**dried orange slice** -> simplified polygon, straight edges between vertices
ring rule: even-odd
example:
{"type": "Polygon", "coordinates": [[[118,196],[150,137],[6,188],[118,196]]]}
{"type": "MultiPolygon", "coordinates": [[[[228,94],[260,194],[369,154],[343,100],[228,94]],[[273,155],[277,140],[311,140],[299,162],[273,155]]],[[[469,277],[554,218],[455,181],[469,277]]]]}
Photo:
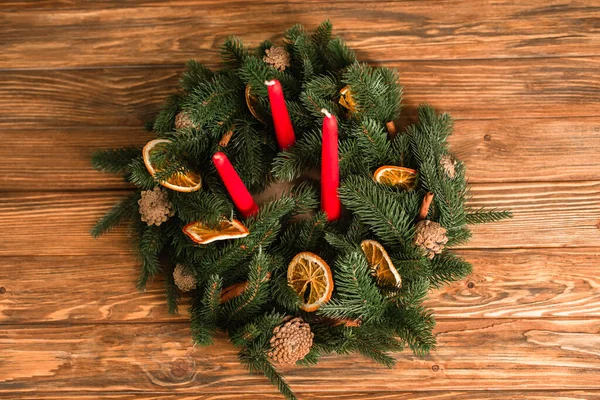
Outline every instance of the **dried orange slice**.
{"type": "MultiPolygon", "coordinates": [[[[190,171],[183,173],[179,172],[170,177],[165,181],[158,182],[162,185],[170,189],[181,192],[191,192],[199,190],[202,185],[202,183],[200,175],[190,171]]],[[[166,139],[155,139],[146,144],[143,149],[143,159],[146,167],[149,173],[153,176],[159,171],[151,164],[151,156],[154,151],[161,151],[159,145],[162,143],[170,143],[170,141],[166,139]]]]}
{"type": "Polygon", "coordinates": [[[300,308],[308,312],[316,311],[320,306],[328,301],[331,297],[334,285],[330,268],[324,260],[315,254],[310,252],[301,252],[293,258],[288,267],[287,275],[288,285],[297,293],[301,296],[303,303],[300,308]]]}
{"type": "Polygon", "coordinates": [[[356,112],[356,105],[354,100],[352,94],[351,90],[349,86],[346,86],[340,90],[340,94],[339,103],[341,105],[350,111],[351,113],[356,112]]]}
{"type": "Polygon", "coordinates": [[[211,228],[199,220],[188,224],[183,228],[183,232],[195,242],[199,244],[208,244],[214,241],[241,238],[247,236],[249,233],[248,229],[239,221],[235,219],[231,220],[224,219],[216,227],[211,228]]]}
{"type": "Polygon", "coordinates": [[[400,275],[394,266],[389,256],[383,246],[379,242],[372,240],[365,240],[361,242],[361,247],[366,257],[371,270],[372,275],[376,278],[379,283],[388,286],[400,287],[401,283],[401,279],[400,275]]]}
{"type": "Polygon", "coordinates": [[[252,115],[259,121],[263,123],[264,123],[264,120],[261,115],[257,110],[258,106],[258,101],[255,95],[253,94],[252,93],[252,89],[250,85],[247,85],[245,91],[245,97],[247,106],[252,115]]]}
{"type": "Polygon", "coordinates": [[[417,171],[413,169],[395,166],[382,166],[375,171],[374,178],[376,182],[390,186],[400,187],[406,190],[411,190],[414,186],[416,181],[417,171]]]}

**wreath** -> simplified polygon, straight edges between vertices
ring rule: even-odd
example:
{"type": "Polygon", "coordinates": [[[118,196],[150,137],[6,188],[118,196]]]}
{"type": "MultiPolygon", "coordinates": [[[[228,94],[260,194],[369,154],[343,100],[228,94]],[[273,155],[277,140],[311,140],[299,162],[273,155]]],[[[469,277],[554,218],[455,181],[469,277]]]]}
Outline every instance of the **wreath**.
{"type": "Polygon", "coordinates": [[[398,131],[395,122],[400,117],[402,90],[395,70],[357,62],[354,52],[339,38],[332,36],[332,24],[326,20],[311,35],[299,24],[286,31],[281,46],[266,40],[255,49],[246,48],[238,38],[230,37],[221,48],[223,67],[215,72],[195,61],[189,61],[180,80],[180,90],[169,98],[149,128],[158,137],[141,148],[108,149],[94,153],[92,161],[96,169],[119,174],[138,188],[106,214],[91,231],[96,238],[121,222],[129,221],[141,267],[139,288],[161,271],[164,275],[169,312],[176,313],[181,296],[188,300],[193,343],[208,346],[217,331],[226,332],[239,351],[239,359],[252,371],[261,371],[288,399],[295,396],[276,368],[275,363],[315,364],[323,354],[357,352],[389,367],[396,361],[390,354],[408,347],[420,357],[435,347],[433,312],[423,305],[429,290],[470,274],[472,265],[447,250],[470,239],[468,224],[496,221],[511,216],[507,211],[471,209],[465,204],[470,197],[463,164],[448,150],[447,139],[454,125],[449,114],[438,114],[428,105],[418,107],[418,122],[398,131]],[[275,194],[266,201],[256,201],[266,193],[275,194]]]}

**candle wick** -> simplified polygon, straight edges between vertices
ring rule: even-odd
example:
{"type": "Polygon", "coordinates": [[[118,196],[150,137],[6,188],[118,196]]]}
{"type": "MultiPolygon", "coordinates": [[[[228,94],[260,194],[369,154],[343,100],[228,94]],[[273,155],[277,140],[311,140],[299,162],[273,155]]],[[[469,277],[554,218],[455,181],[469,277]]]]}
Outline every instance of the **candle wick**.
{"type": "Polygon", "coordinates": [[[272,86],[276,84],[276,80],[270,80],[272,81],[267,81],[263,82],[266,84],[264,85],[271,86],[272,86]]]}
{"type": "Polygon", "coordinates": [[[327,118],[331,118],[331,114],[329,113],[327,109],[323,108],[322,110],[321,108],[321,112],[326,115],[327,118]]]}

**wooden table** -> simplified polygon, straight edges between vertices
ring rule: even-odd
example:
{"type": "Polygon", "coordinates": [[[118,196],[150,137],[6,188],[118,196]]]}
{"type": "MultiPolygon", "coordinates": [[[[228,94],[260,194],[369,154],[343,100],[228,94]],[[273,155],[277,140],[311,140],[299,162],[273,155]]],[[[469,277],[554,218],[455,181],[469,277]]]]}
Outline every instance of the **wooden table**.
{"type": "Polygon", "coordinates": [[[88,234],[94,221],[130,189],[117,178],[92,171],[88,156],[96,148],[145,143],[149,136],[141,128],[175,87],[186,60],[193,57],[216,66],[218,45],[230,34],[239,34],[251,46],[266,38],[279,41],[282,30],[299,21],[312,30],[327,17],[363,60],[399,68],[405,89],[405,110],[410,120],[419,102],[427,102],[457,118],[452,147],[466,163],[473,190],[472,205],[508,207],[516,213],[512,221],[475,227],[473,241],[456,251],[475,264],[473,276],[431,294],[429,304],[437,310],[439,350],[421,360],[406,352],[397,355],[398,365],[390,371],[358,356],[329,356],[314,369],[284,368],[288,380],[303,398],[351,399],[492,398],[600,398],[600,8],[597,0],[496,1],[309,1],[305,0],[221,1],[94,1],[6,0],[0,6],[0,395],[4,399],[263,399],[280,397],[263,376],[249,376],[236,360],[236,352],[223,338],[210,348],[192,348],[186,315],[168,316],[161,281],[152,282],[145,293],[135,291],[138,266],[130,254],[124,229],[95,241],[88,234]]]}

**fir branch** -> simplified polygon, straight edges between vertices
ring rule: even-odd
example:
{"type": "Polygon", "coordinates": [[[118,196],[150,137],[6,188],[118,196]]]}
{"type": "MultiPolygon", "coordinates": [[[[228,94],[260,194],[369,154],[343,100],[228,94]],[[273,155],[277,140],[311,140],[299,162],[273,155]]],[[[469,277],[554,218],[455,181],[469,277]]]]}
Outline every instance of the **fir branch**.
{"type": "Polygon", "coordinates": [[[290,387],[266,356],[270,344],[269,343],[274,328],[282,323],[283,319],[283,315],[274,312],[262,315],[254,320],[253,325],[242,329],[241,334],[235,334],[236,343],[246,343],[239,353],[238,358],[252,373],[257,372],[263,373],[278,389],[286,398],[293,400],[297,399],[290,387]],[[244,333],[251,333],[244,338],[244,333]]]}
{"type": "Polygon", "coordinates": [[[178,306],[179,294],[174,280],[173,273],[175,265],[171,262],[167,263],[167,268],[165,272],[165,293],[167,301],[168,309],[169,314],[178,314],[178,306]]]}
{"type": "Polygon", "coordinates": [[[194,128],[184,128],[174,132],[163,136],[171,142],[160,143],[152,153],[151,160],[153,164],[158,163],[170,163],[174,160],[186,161],[190,160],[207,159],[207,153],[214,153],[216,139],[213,139],[205,133],[194,128]]]}
{"type": "Polygon", "coordinates": [[[332,31],[333,27],[332,23],[328,20],[322,22],[311,36],[311,39],[316,47],[322,51],[327,48],[328,44],[332,39],[332,31]]]}
{"type": "Polygon", "coordinates": [[[184,90],[188,92],[192,91],[198,85],[207,81],[211,79],[213,75],[212,71],[207,67],[200,63],[194,60],[189,60],[186,64],[186,71],[182,75],[180,80],[180,84],[184,90]]]}
{"type": "Polygon", "coordinates": [[[93,153],[92,158],[92,165],[96,170],[117,174],[127,174],[129,171],[129,164],[142,153],[141,149],[134,147],[124,147],[126,148],[100,150],[93,153]]]}
{"type": "Polygon", "coordinates": [[[252,89],[252,93],[261,98],[267,98],[268,92],[265,81],[275,79],[280,81],[286,98],[292,99],[298,96],[300,88],[299,82],[294,77],[287,73],[278,70],[260,59],[253,57],[248,57],[244,62],[239,71],[239,75],[243,82],[247,83],[252,89]]]}
{"type": "Polygon", "coordinates": [[[253,321],[240,327],[232,329],[230,335],[230,341],[237,347],[248,347],[254,344],[254,348],[258,350],[258,354],[264,354],[266,348],[270,345],[269,341],[272,335],[273,329],[282,323],[285,315],[272,311],[255,318],[253,321]]]}
{"type": "MultiPolygon", "coordinates": [[[[297,135],[297,140],[301,139],[305,136],[305,131],[310,131],[310,128],[314,125],[312,119],[310,112],[306,109],[301,101],[293,100],[286,100],[286,104],[293,126],[297,135]]],[[[268,109],[268,102],[264,99],[260,99],[262,104],[264,101],[263,109],[268,109]]]]}
{"type": "Polygon", "coordinates": [[[362,155],[362,151],[360,145],[354,140],[344,140],[339,143],[339,162],[340,176],[342,180],[351,175],[361,175],[365,176],[370,175],[369,171],[369,167],[365,159],[362,155]]]}
{"type": "Polygon", "coordinates": [[[396,364],[396,360],[385,352],[389,351],[401,351],[403,348],[402,343],[395,338],[385,333],[385,330],[381,330],[365,327],[356,329],[354,333],[355,339],[352,343],[352,345],[360,354],[373,360],[378,363],[390,368],[391,368],[396,364]]]}
{"type": "Polygon", "coordinates": [[[138,201],[140,198],[140,192],[136,192],[122,200],[103,216],[94,226],[91,231],[91,235],[95,238],[97,238],[128,219],[139,218],[139,212],[138,201]]]}
{"type": "Polygon", "coordinates": [[[298,178],[306,171],[320,166],[320,156],[322,143],[320,131],[312,130],[305,133],[303,137],[297,141],[292,147],[279,153],[272,165],[272,172],[275,177],[282,181],[288,182],[298,178]]]}
{"type": "Polygon", "coordinates": [[[182,98],[180,94],[176,94],[169,97],[161,109],[156,118],[153,126],[153,130],[160,135],[173,131],[175,118],[179,110],[180,104],[182,102],[182,98]]]}
{"type": "Polygon", "coordinates": [[[344,73],[342,81],[346,84],[350,86],[353,98],[356,104],[356,114],[361,117],[369,117],[375,119],[383,124],[399,117],[400,105],[401,97],[402,93],[401,88],[397,83],[397,73],[393,70],[382,68],[375,68],[371,67],[366,64],[354,63],[344,73]]]}
{"type": "Polygon", "coordinates": [[[438,288],[444,284],[462,279],[472,273],[472,268],[471,264],[459,257],[445,250],[443,253],[435,256],[431,261],[432,268],[431,275],[431,285],[436,288],[438,288]]]}
{"type": "Polygon", "coordinates": [[[392,163],[392,148],[387,137],[387,133],[383,126],[375,120],[370,118],[364,118],[359,125],[355,126],[351,133],[356,140],[361,150],[362,155],[371,168],[377,167],[383,165],[388,165],[392,163]]]}
{"type": "MultiPolygon", "coordinates": [[[[305,109],[310,113],[312,117],[322,120],[324,117],[322,110],[325,109],[331,113],[337,116],[342,114],[342,110],[341,106],[332,100],[321,97],[310,89],[305,89],[300,95],[300,99],[305,109]]],[[[322,126],[322,123],[318,124],[322,126]]]]}
{"type": "Polygon", "coordinates": [[[472,235],[470,230],[464,226],[460,228],[454,228],[448,229],[447,235],[449,240],[446,244],[446,247],[450,247],[457,246],[467,243],[471,239],[472,235]]]}
{"type": "Polygon", "coordinates": [[[228,66],[234,68],[239,68],[247,57],[249,53],[247,48],[243,45],[242,40],[235,36],[229,36],[221,47],[220,52],[222,59],[223,63],[228,66]]]}
{"type": "Polygon", "coordinates": [[[169,191],[169,198],[174,210],[177,214],[178,218],[187,223],[199,220],[210,226],[215,226],[225,217],[229,218],[229,213],[232,208],[232,204],[229,199],[219,194],[201,190],[189,193],[169,191]]]}
{"type": "Polygon", "coordinates": [[[245,101],[242,95],[244,88],[242,83],[237,75],[232,72],[224,72],[214,75],[210,81],[204,82],[194,87],[193,91],[188,94],[183,104],[183,108],[190,118],[194,125],[201,126],[206,125],[211,128],[214,137],[220,139],[221,135],[230,129],[233,122],[239,115],[241,110],[245,110],[245,101]]]}
{"type": "Polygon", "coordinates": [[[152,277],[161,271],[161,267],[159,259],[159,255],[166,243],[167,238],[161,228],[157,226],[152,225],[143,227],[140,234],[138,252],[137,256],[141,263],[142,269],[140,279],[138,282],[138,290],[144,290],[146,282],[149,277],[152,277]]]}
{"type": "Polygon", "coordinates": [[[194,343],[203,346],[209,345],[213,343],[212,339],[217,328],[217,320],[220,313],[220,297],[222,289],[222,279],[217,275],[211,275],[206,283],[203,295],[197,295],[193,298],[191,306],[189,310],[192,335],[194,343]]]}
{"type": "Polygon", "coordinates": [[[339,190],[341,202],[360,217],[363,223],[369,226],[384,244],[393,248],[409,243],[413,233],[412,221],[414,216],[408,214],[398,202],[397,197],[377,187],[375,183],[364,178],[348,177],[339,190]]]}
{"type": "Polygon", "coordinates": [[[481,208],[474,210],[467,210],[467,214],[466,216],[468,224],[480,224],[499,221],[505,219],[512,218],[513,214],[509,211],[505,210],[489,209],[481,208]]]}
{"type": "Polygon", "coordinates": [[[286,44],[286,49],[289,53],[291,57],[292,70],[300,80],[305,81],[310,80],[315,74],[322,72],[322,64],[315,44],[311,36],[309,36],[302,25],[295,25],[284,33],[284,40],[286,44]]]}
{"type": "Polygon", "coordinates": [[[130,163],[128,167],[129,171],[126,177],[127,180],[142,189],[147,190],[151,189],[159,185],[149,173],[146,167],[142,157],[140,156],[130,163]]]}
{"type": "Polygon", "coordinates": [[[322,247],[322,240],[325,234],[325,229],[328,223],[326,214],[323,212],[319,212],[311,218],[290,223],[287,228],[280,237],[278,249],[279,253],[283,254],[288,258],[301,251],[315,251],[322,247]]]}
{"type": "Polygon", "coordinates": [[[343,235],[332,232],[326,232],[325,239],[329,245],[331,245],[334,249],[340,253],[347,253],[352,252],[357,250],[357,246],[349,240],[343,235]]]}
{"type": "Polygon", "coordinates": [[[271,296],[276,303],[286,310],[291,313],[297,312],[298,309],[301,303],[301,300],[299,296],[295,291],[290,288],[287,282],[287,278],[285,276],[279,279],[272,279],[270,284],[271,296]]]}
{"type": "Polygon", "coordinates": [[[241,355],[240,356],[240,360],[249,367],[250,371],[260,371],[267,377],[272,384],[278,388],[279,392],[285,396],[289,400],[297,400],[297,398],[287,382],[272,364],[266,356],[249,359],[241,355]]]}
{"type": "Polygon", "coordinates": [[[423,301],[427,298],[430,287],[430,280],[426,277],[417,277],[409,280],[405,279],[402,286],[401,290],[398,292],[396,297],[399,303],[404,307],[416,307],[421,305],[423,301]]]}
{"type": "Polygon", "coordinates": [[[431,267],[430,260],[425,257],[423,257],[421,252],[416,249],[413,254],[407,254],[404,252],[391,254],[390,256],[395,267],[403,278],[415,279],[421,277],[429,277],[431,274],[431,267]]]}
{"type": "Polygon", "coordinates": [[[431,351],[435,349],[435,338],[431,332],[435,326],[435,321],[432,312],[422,307],[414,307],[401,309],[394,307],[389,307],[386,318],[398,336],[410,347],[414,354],[420,357],[427,355],[431,351]]]}
{"type": "Polygon", "coordinates": [[[343,69],[351,65],[356,62],[356,56],[353,50],[346,46],[344,42],[341,38],[335,37],[337,38],[332,39],[327,46],[327,50],[324,55],[328,69],[334,70],[335,71],[343,69]]]}
{"type": "MultiPolygon", "coordinates": [[[[319,75],[307,82],[305,86],[305,90],[311,92],[313,96],[321,99],[327,99],[329,100],[336,97],[339,93],[340,83],[334,76],[328,75],[319,75]]],[[[322,113],[318,115],[319,119],[323,117],[322,113]]]]}
{"type": "Polygon", "coordinates": [[[247,123],[243,124],[238,124],[234,130],[233,138],[227,149],[235,153],[231,160],[236,165],[244,165],[235,169],[239,172],[240,176],[250,190],[254,190],[255,188],[259,188],[264,180],[264,173],[265,169],[262,160],[264,150],[262,146],[262,135],[253,127],[247,123]]]}
{"type": "Polygon", "coordinates": [[[411,168],[416,166],[414,163],[410,148],[411,144],[410,137],[408,134],[401,133],[403,134],[397,134],[392,141],[392,153],[394,157],[392,164],[411,168]]]}
{"type": "Polygon", "coordinates": [[[266,54],[266,50],[271,48],[274,44],[269,40],[264,40],[264,41],[260,43],[255,52],[255,53],[259,58],[263,58],[266,54]]]}
{"type": "Polygon", "coordinates": [[[269,291],[267,285],[268,280],[268,275],[270,268],[268,259],[264,252],[260,251],[254,256],[249,268],[247,285],[242,294],[234,298],[222,305],[222,313],[226,317],[223,323],[224,326],[230,326],[238,322],[253,319],[251,318],[256,317],[267,300],[269,291]]]}
{"type": "Polygon", "coordinates": [[[334,266],[336,278],[336,285],[337,295],[319,309],[318,314],[333,318],[343,318],[358,319],[366,323],[380,320],[385,310],[385,302],[371,276],[369,267],[366,259],[362,253],[354,252],[338,257],[334,266]]]}
{"type": "Polygon", "coordinates": [[[359,243],[366,238],[369,231],[369,227],[365,225],[358,216],[353,216],[348,227],[346,235],[349,240],[354,243],[359,243]]]}

